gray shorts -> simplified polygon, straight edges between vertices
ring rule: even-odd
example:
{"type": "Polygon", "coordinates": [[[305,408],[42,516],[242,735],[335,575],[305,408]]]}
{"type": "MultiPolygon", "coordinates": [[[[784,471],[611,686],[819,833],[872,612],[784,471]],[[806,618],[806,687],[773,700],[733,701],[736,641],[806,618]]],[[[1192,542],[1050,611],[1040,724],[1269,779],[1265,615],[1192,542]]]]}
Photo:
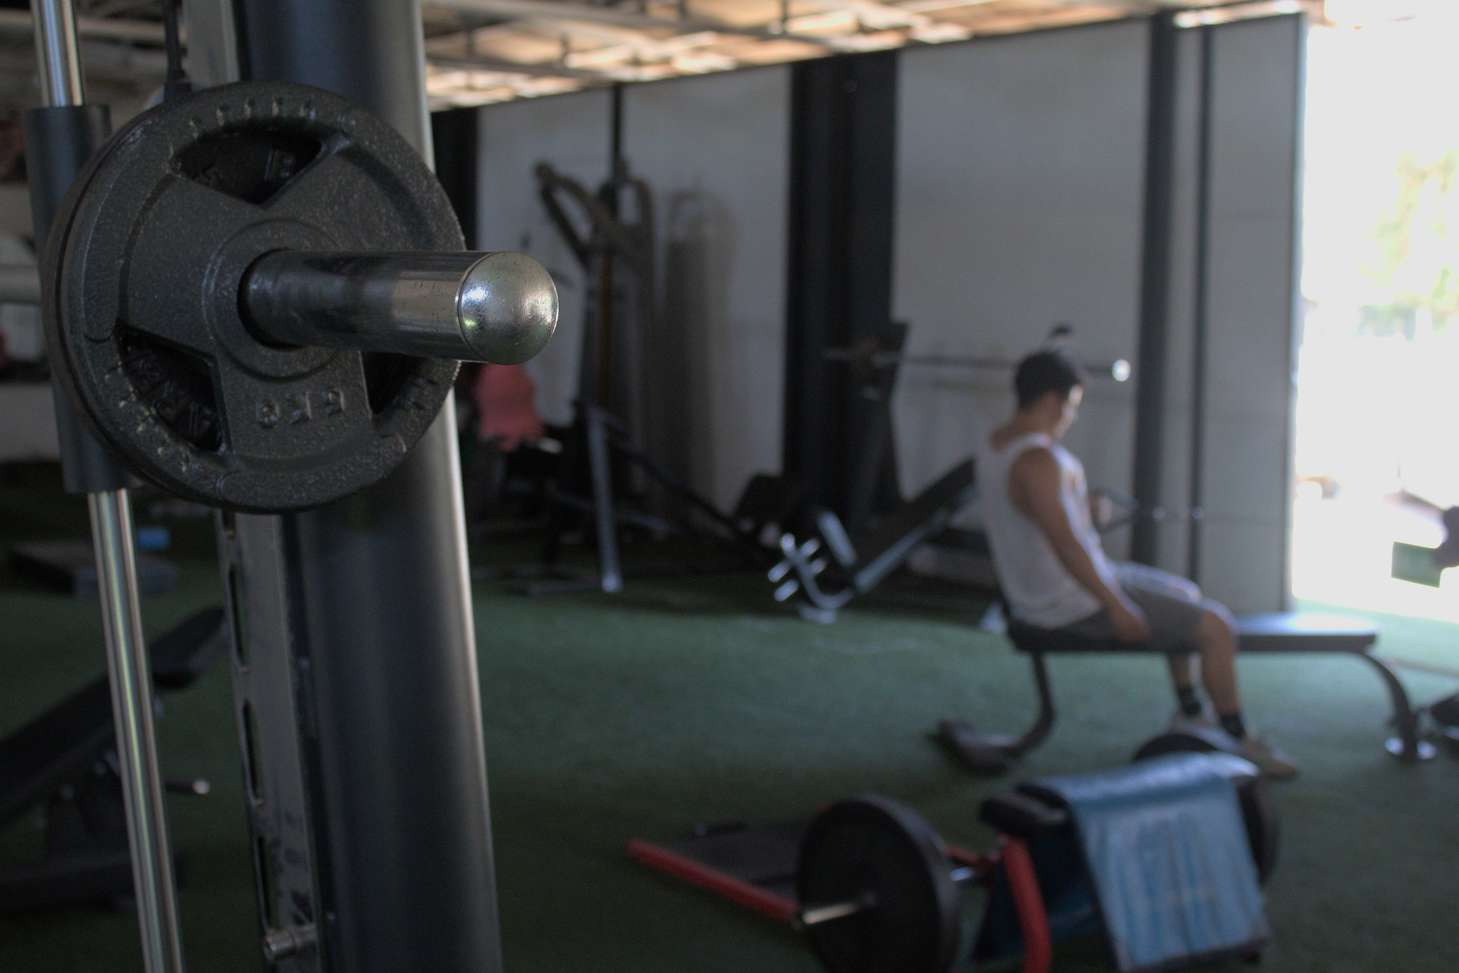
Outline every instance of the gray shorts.
{"type": "MultiPolygon", "coordinates": [[[[1197,585],[1187,579],[1153,567],[1130,563],[1119,563],[1114,566],[1119,586],[1144,613],[1151,631],[1149,646],[1154,650],[1169,653],[1196,650],[1195,633],[1203,615],[1207,610],[1223,611],[1220,605],[1205,598],[1197,585]]],[[[1116,633],[1106,611],[1102,611],[1066,626],[1064,630],[1085,637],[1096,639],[1113,639],[1116,633]]]]}

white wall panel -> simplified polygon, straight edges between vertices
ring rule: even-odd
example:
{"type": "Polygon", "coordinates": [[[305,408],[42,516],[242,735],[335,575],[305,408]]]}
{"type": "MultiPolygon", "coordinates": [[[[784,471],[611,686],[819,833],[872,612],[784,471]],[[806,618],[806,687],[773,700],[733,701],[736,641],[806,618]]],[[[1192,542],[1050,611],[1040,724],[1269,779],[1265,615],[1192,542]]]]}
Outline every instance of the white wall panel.
{"type": "MultiPolygon", "coordinates": [[[[1135,358],[1138,328],[1148,31],[1141,23],[1124,23],[904,51],[900,84],[894,314],[911,323],[908,351],[1017,358],[1039,344],[1052,324],[1065,320],[1076,326],[1078,357],[1090,360],[1135,358]]],[[[910,491],[973,450],[976,439],[1011,410],[1011,372],[958,372],[905,368],[895,408],[905,485],[910,491]]],[[[1069,444],[1084,457],[1091,481],[1129,490],[1133,458],[1135,383],[1094,382],[1069,444]]]]}
{"type": "Polygon", "coordinates": [[[488,249],[520,249],[532,254],[549,268],[558,284],[561,314],[558,331],[548,348],[527,366],[538,383],[539,408],[549,422],[566,422],[571,416],[571,403],[575,394],[586,288],[581,268],[548,219],[537,193],[533,167],[542,160],[594,190],[607,176],[609,165],[609,94],[603,90],[542,99],[515,101],[481,110],[479,122],[480,179],[478,209],[480,245],[488,249]]]}
{"type": "Polygon", "coordinates": [[[659,334],[650,344],[651,440],[657,455],[723,506],[732,505],[750,474],[780,468],[785,364],[785,290],[789,155],[789,69],[779,67],[625,88],[625,152],[633,170],[655,190],[661,253],[659,334]]]}

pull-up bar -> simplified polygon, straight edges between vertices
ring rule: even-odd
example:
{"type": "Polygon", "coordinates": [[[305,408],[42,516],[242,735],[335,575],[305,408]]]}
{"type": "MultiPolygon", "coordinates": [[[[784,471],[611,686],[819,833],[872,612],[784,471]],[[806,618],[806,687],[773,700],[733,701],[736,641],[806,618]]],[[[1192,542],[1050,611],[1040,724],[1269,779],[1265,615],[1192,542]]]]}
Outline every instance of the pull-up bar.
{"type": "MultiPolygon", "coordinates": [[[[1009,357],[936,354],[912,354],[886,349],[876,336],[868,336],[848,346],[826,348],[822,353],[824,360],[849,364],[859,372],[866,374],[903,365],[980,370],[1013,370],[1018,361],[1009,357]]],[[[1126,382],[1132,377],[1133,369],[1129,360],[1121,358],[1110,361],[1082,362],[1082,367],[1091,378],[1108,379],[1118,383],[1126,382]]],[[[1060,347],[1073,335],[1072,326],[1061,323],[1052,327],[1044,347],[1060,347]]]]}

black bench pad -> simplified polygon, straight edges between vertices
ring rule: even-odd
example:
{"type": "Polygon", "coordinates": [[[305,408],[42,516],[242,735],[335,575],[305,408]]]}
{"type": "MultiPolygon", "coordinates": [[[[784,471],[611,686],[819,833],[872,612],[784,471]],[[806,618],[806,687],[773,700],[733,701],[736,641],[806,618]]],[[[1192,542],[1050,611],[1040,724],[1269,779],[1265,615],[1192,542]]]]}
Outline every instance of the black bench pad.
{"type": "Polygon", "coordinates": [[[975,462],[969,459],[954,466],[907,503],[885,518],[870,535],[856,545],[860,560],[853,570],[853,586],[860,592],[870,591],[906,559],[912,550],[930,537],[944,529],[952,518],[973,500],[975,480],[975,462]]]}
{"type": "MultiPolygon", "coordinates": [[[[1373,624],[1360,618],[1306,611],[1259,614],[1238,619],[1239,649],[1245,653],[1367,653],[1377,640],[1378,632],[1373,624]]],[[[1092,639],[1057,630],[1046,630],[1010,620],[1007,635],[1017,650],[1027,653],[1145,653],[1156,651],[1145,644],[1124,642],[1113,639],[1092,639]]]]}
{"type": "Polygon", "coordinates": [[[1369,621],[1357,617],[1307,611],[1259,614],[1239,619],[1240,648],[1242,652],[1286,652],[1367,653],[1378,639],[1378,629],[1369,621]]]}
{"type": "MultiPolygon", "coordinates": [[[[66,778],[84,770],[113,740],[114,730],[108,677],[101,676],[56,704],[0,741],[0,826],[36,803],[66,778]]],[[[202,675],[223,650],[222,625],[225,615],[220,607],[201,610],[149,643],[149,659],[157,689],[171,691],[185,688],[202,675]]]]}

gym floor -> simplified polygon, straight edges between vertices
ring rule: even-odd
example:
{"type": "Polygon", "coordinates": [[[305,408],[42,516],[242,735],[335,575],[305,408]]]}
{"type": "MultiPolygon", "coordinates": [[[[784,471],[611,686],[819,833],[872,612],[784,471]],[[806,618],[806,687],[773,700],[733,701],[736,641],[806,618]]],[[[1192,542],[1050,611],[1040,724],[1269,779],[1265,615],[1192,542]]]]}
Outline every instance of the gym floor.
{"type": "MultiPolygon", "coordinates": [[[[641,870],[622,851],[629,836],[674,838],[695,822],[775,819],[804,814],[833,798],[873,789],[920,808],[948,840],[977,848],[990,837],[975,819],[979,799],[1007,783],[970,778],[923,738],[938,716],[960,714],[998,728],[1020,726],[1033,705],[1028,666],[998,639],[973,629],[981,606],[945,595],[930,608],[903,582],[827,627],[802,622],[773,607],[761,579],[748,574],[634,582],[620,596],[574,595],[534,601],[479,583],[475,595],[507,968],[513,971],[814,971],[817,965],[795,934],[641,870]]],[[[1275,938],[1262,969],[1269,971],[1452,971],[1459,966],[1452,911],[1459,894],[1459,775],[1450,755],[1418,768],[1397,765],[1380,748],[1386,700],[1377,678],[1351,659],[1297,657],[1252,659],[1242,670],[1251,713],[1302,765],[1303,777],[1276,789],[1284,827],[1282,859],[1268,897],[1275,938]]],[[[220,665],[195,689],[170,699],[159,727],[165,773],[212,778],[210,797],[169,799],[174,846],[187,860],[181,903],[189,968],[217,973],[260,969],[228,676],[220,665]]],[[[1027,768],[1029,774],[1085,770],[1124,762],[1136,742],[1161,728],[1172,707],[1161,666],[1151,659],[1056,659],[1052,668],[1063,722],[1027,768]]],[[[26,586],[0,567],[0,734],[8,733],[103,668],[95,605],[26,586]]],[[[134,921],[128,913],[72,912],[0,918],[0,971],[142,970],[134,921]]],[[[172,556],[184,570],[178,590],[143,605],[149,634],[220,598],[215,567],[205,530],[181,534],[172,556]]],[[[84,512],[31,489],[0,489],[0,548],[22,537],[84,532],[84,512]]],[[[1453,663],[1452,626],[1385,618],[1381,651],[1411,659],[1453,663]]],[[[0,835],[0,863],[30,858],[41,838],[34,818],[0,835]]],[[[1450,681],[1409,671],[1403,677],[1419,701],[1452,689],[1450,681]]],[[[1097,951],[1083,948],[1059,970],[1101,970],[1097,951]]]]}

